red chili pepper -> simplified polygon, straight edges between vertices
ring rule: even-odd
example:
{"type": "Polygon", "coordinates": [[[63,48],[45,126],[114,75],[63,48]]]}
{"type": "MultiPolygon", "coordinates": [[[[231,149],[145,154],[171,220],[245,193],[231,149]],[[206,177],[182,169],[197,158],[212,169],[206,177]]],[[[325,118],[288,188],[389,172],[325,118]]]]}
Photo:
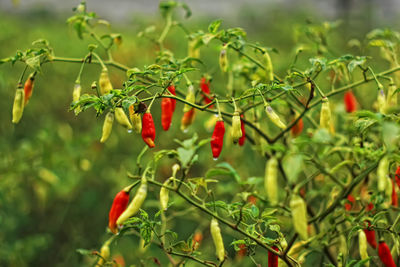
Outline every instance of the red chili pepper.
{"type": "Polygon", "coordinates": [[[304,124],[302,118],[300,118],[297,122],[291,129],[291,131],[292,135],[296,137],[297,136],[303,131],[304,124]]]}
{"type": "Polygon", "coordinates": [[[25,96],[24,101],[24,105],[26,105],[31,97],[33,91],[34,83],[34,76],[31,74],[26,81],[24,85],[24,90],[25,96]]]}
{"type": "Polygon", "coordinates": [[[207,81],[205,77],[202,77],[200,81],[200,87],[202,91],[203,98],[206,104],[212,102],[212,99],[208,97],[211,93],[210,88],[210,81],[207,81]]]}
{"type": "Polygon", "coordinates": [[[164,96],[161,101],[161,112],[162,110],[161,117],[161,121],[163,129],[166,131],[168,130],[170,126],[172,121],[173,111],[173,104],[171,99],[169,98],[165,98],[164,96]]]}
{"type": "Polygon", "coordinates": [[[351,113],[357,110],[357,103],[356,99],[354,95],[351,91],[348,91],[344,94],[344,98],[345,108],[348,113],[351,113]]]}
{"type": "Polygon", "coordinates": [[[142,121],[142,138],[147,145],[151,148],[155,147],[155,143],[154,142],[156,133],[155,128],[154,122],[151,114],[148,110],[143,116],[142,121]]]}
{"type": "Polygon", "coordinates": [[[379,243],[378,252],[379,257],[384,265],[387,267],[396,267],[396,265],[391,254],[391,252],[389,248],[385,242],[384,241],[380,241],[379,243]]]}
{"type": "Polygon", "coordinates": [[[393,180],[391,180],[392,182],[392,197],[391,195],[392,201],[392,205],[396,207],[398,207],[398,198],[395,188],[395,184],[393,180]]]}
{"type": "Polygon", "coordinates": [[[201,232],[200,231],[196,231],[193,237],[192,244],[192,246],[193,250],[197,250],[197,249],[200,245],[203,239],[203,236],[201,232]]]}
{"type": "Polygon", "coordinates": [[[367,204],[366,211],[370,211],[373,210],[374,206],[375,205],[371,202],[367,204]]]}
{"type": "Polygon", "coordinates": [[[346,203],[345,204],[345,209],[346,211],[350,211],[352,207],[356,200],[355,199],[350,193],[347,197],[348,202],[346,203]]]}
{"type": "MultiPolygon", "coordinates": [[[[273,253],[269,251],[268,252],[268,267],[278,267],[278,256],[273,253]]],[[[276,246],[272,246],[272,247],[275,251],[279,252],[279,250],[276,246]]]]}
{"type": "Polygon", "coordinates": [[[109,212],[109,228],[115,235],[117,232],[117,226],[116,222],[118,218],[127,207],[127,206],[129,202],[129,192],[125,189],[124,189],[119,192],[116,195],[113,201],[111,208],[109,212]]]}
{"type": "Polygon", "coordinates": [[[240,258],[244,257],[245,255],[246,257],[247,252],[247,248],[245,244],[240,244],[238,245],[239,249],[237,253],[237,256],[240,258]]]}
{"type": "Polygon", "coordinates": [[[396,183],[399,189],[400,189],[400,166],[399,166],[396,171],[395,173],[395,177],[396,183]]]}
{"type": "Polygon", "coordinates": [[[375,249],[376,249],[377,245],[375,234],[375,231],[373,229],[369,230],[369,229],[371,225],[369,221],[367,221],[368,226],[369,227],[364,229],[363,230],[366,235],[368,243],[375,249]]]}
{"type": "Polygon", "coordinates": [[[213,158],[216,159],[218,158],[222,150],[223,144],[223,140],[225,132],[224,121],[221,119],[216,122],[216,123],[213,134],[212,133],[211,146],[212,150],[213,158]]]}
{"type": "Polygon", "coordinates": [[[255,196],[251,195],[249,197],[248,195],[247,202],[248,202],[252,204],[252,205],[256,205],[257,201],[257,198],[255,196]]]}
{"type": "MultiPolygon", "coordinates": [[[[168,90],[172,95],[176,96],[176,92],[175,87],[174,85],[170,85],[168,88],[168,90]]],[[[172,112],[176,111],[175,110],[176,104],[176,99],[171,98],[172,106],[172,112]]]]}
{"type": "MultiPolygon", "coordinates": [[[[243,146],[246,139],[245,129],[245,125],[243,120],[241,119],[241,128],[242,136],[240,137],[238,142],[240,146],[243,146]]],[[[242,113],[241,118],[243,118],[244,116],[242,113]]]]}

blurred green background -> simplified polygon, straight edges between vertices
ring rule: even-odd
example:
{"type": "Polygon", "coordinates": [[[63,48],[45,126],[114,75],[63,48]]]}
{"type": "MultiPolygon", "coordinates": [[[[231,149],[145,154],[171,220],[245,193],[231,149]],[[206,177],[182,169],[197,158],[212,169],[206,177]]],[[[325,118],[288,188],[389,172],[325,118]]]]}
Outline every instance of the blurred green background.
{"type": "MultiPolygon", "coordinates": [[[[76,252],[77,248],[97,249],[105,239],[109,208],[116,193],[130,182],[125,171],[134,171],[136,167],[136,157],[144,146],[139,134],[129,134],[121,127],[114,127],[111,137],[105,145],[99,143],[103,118],[96,118],[93,110],[82,113],[77,117],[69,110],[74,82],[79,70],[80,64],[55,62],[43,65],[43,72],[37,76],[33,95],[20,123],[16,125],[11,124],[11,111],[16,84],[23,67],[21,63],[0,65],[0,227],[0,266],[89,266],[95,259],[83,256],[76,252]]],[[[329,39],[330,46],[339,57],[345,51],[358,54],[347,47],[347,41],[352,38],[360,38],[374,27],[387,25],[396,26],[388,17],[384,20],[374,20],[374,9],[367,5],[350,9],[338,10],[327,15],[309,6],[294,8],[289,3],[266,6],[250,2],[244,7],[239,5],[231,7],[231,12],[222,14],[223,28],[242,26],[248,33],[248,39],[261,42],[267,46],[277,48],[280,53],[271,55],[277,75],[284,76],[285,71],[293,59],[295,48],[300,42],[294,35],[294,29],[309,22],[320,22],[326,20],[342,19],[342,23],[329,39]]],[[[81,41],[64,21],[73,13],[58,10],[54,12],[42,4],[31,10],[15,8],[15,12],[0,11],[0,58],[14,55],[17,49],[26,50],[34,40],[43,38],[48,40],[58,56],[81,58],[86,54],[88,44],[94,42],[87,38],[81,41]]],[[[125,15],[124,20],[109,18],[112,31],[123,34],[123,45],[112,52],[115,60],[132,67],[150,64],[155,58],[155,47],[146,40],[135,37],[138,32],[150,24],[156,24],[158,31],[162,26],[162,20],[156,9],[159,4],[155,1],[150,1],[152,8],[142,13],[138,10],[132,10],[133,15],[125,15]]],[[[182,105],[178,104],[170,132],[161,132],[159,103],[153,114],[157,126],[156,151],[165,148],[176,148],[176,144],[170,141],[174,138],[183,139],[191,137],[196,129],[201,139],[210,137],[202,125],[211,115],[198,113],[195,126],[187,133],[182,133],[179,129],[182,105]]],[[[237,147],[225,148],[219,161],[229,161],[243,177],[263,176],[264,161],[256,160],[248,143],[242,150],[237,147]],[[240,157],[240,164],[234,164],[235,160],[240,157]]],[[[206,242],[210,242],[207,220],[200,224],[202,213],[191,213],[190,216],[180,217],[171,228],[180,229],[181,239],[186,239],[197,229],[203,230],[206,242]]],[[[112,247],[113,255],[122,253],[127,264],[138,264],[138,259],[141,255],[138,251],[139,239],[135,237],[125,237],[112,247]]],[[[200,71],[215,74],[214,88],[223,88],[223,82],[218,71],[217,62],[218,48],[210,46],[202,54],[209,67],[200,71]]],[[[191,30],[206,30],[210,21],[219,17],[215,12],[209,13],[194,9],[194,18],[183,22],[191,30]]],[[[165,45],[182,58],[186,53],[186,39],[182,31],[174,27],[165,45]]],[[[211,160],[209,146],[204,146],[199,161],[191,172],[192,177],[202,176],[207,168],[216,164],[211,160]]],[[[86,65],[82,80],[83,90],[90,93],[89,85],[98,78],[100,67],[96,65],[86,65]]],[[[151,256],[159,256],[163,267],[168,262],[157,247],[151,247],[147,255],[146,267],[154,265],[151,256]]],[[[123,72],[110,68],[113,86],[120,89],[125,77],[123,72]]],[[[170,175],[171,161],[166,160],[160,171],[161,181],[170,175]]],[[[236,235],[223,228],[228,234],[225,241],[230,257],[234,258],[235,253],[229,244],[236,235]]],[[[147,208],[156,210],[157,191],[153,191],[148,198],[147,208]]],[[[213,246],[202,246],[203,256],[214,259],[213,246]]],[[[307,57],[314,53],[306,51],[300,59],[307,66],[307,57]]],[[[251,260],[245,259],[241,266],[251,266],[251,260]]],[[[107,17],[107,10],[103,10],[97,15],[107,17]]],[[[95,5],[94,1],[88,1],[88,9],[95,5]]],[[[228,195],[230,184],[221,195],[228,195]]],[[[259,255],[260,262],[266,262],[259,255]]],[[[382,69],[388,67],[382,63],[382,69]]]]}

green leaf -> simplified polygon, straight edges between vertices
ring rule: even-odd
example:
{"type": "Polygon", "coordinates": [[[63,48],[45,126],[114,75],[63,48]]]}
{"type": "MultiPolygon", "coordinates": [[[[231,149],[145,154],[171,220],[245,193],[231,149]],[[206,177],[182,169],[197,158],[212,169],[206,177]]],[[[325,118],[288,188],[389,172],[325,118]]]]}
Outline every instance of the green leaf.
{"type": "Polygon", "coordinates": [[[80,248],[81,249],[76,249],[76,252],[82,255],[89,256],[95,256],[95,253],[94,255],[93,250],[82,249],[80,248]]]}
{"type": "Polygon", "coordinates": [[[356,57],[356,58],[350,61],[347,67],[350,72],[354,72],[352,71],[358,66],[362,66],[366,61],[366,57],[356,57]]]}
{"type": "Polygon", "coordinates": [[[217,19],[219,20],[216,20],[209,24],[208,29],[209,33],[215,34],[218,30],[221,24],[222,20],[221,19],[217,19]]]}
{"type": "Polygon", "coordinates": [[[36,71],[40,72],[40,57],[41,57],[39,54],[38,56],[34,56],[29,58],[25,61],[28,66],[36,71]]]}

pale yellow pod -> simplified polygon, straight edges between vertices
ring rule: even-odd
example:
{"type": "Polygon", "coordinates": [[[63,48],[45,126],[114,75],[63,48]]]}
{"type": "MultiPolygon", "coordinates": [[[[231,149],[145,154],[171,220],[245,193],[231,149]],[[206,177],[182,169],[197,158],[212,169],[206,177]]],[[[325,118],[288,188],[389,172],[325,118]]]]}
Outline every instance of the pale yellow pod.
{"type": "Polygon", "coordinates": [[[215,246],[217,258],[221,262],[224,260],[225,256],[225,251],[222,237],[220,228],[218,224],[218,221],[213,217],[211,221],[210,228],[211,235],[215,246]]]}
{"type": "Polygon", "coordinates": [[[277,170],[278,166],[278,162],[276,158],[275,157],[271,157],[268,161],[266,165],[265,171],[264,182],[264,187],[267,194],[267,197],[272,206],[277,205],[278,201],[278,193],[277,174],[278,174],[277,170]]]}
{"type": "Polygon", "coordinates": [[[397,87],[395,83],[394,83],[392,79],[391,81],[388,88],[387,99],[387,106],[392,107],[397,106],[398,101],[397,100],[397,92],[395,95],[394,92],[396,91],[397,87]]]}
{"type": "Polygon", "coordinates": [[[127,129],[130,130],[132,129],[132,126],[130,122],[123,109],[124,108],[118,107],[116,108],[115,109],[115,117],[118,123],[120,124],[127,129]]]}
{"type": "Polygon", "coordinates": [[[100,75],[99,81],[100,91],[101,95],[104,95],[109,93],[113,88],[113,87],[109,78],[108,71],[106,68],[103,68],[100,75]]]}
{"type": "Polygon", "coordinates": [[[193,39],[188,41],[188,57],[195,58],[199,59],[200,57],[200,51],[199,47],[196,47],[198,42],[198,40],[197,39],[193,39]]]}
{"type": "Polygon", "coordinates": [[[267,82],[270,82],[274,80],[273,69],[272,61],[270,56],[268,52],[266,50],[263,56],[265,64],[265,69],[267,82]]]}
{"type": "Polygon", "coordinates": [[[110,249],[107,241],[101,248],[100,251],[100,255],[101,257],[98,261],[96,265],[96,267],[104,266],[102,265],[109,259],[110,255],[110,249]]]}
{"type": "Polygon", "coordinates": [[[121,225],[122,224],[128,219],[136,214],[140,209],[147,195],[147,179],[143,175],[141,182],[141,184],[136,193],[134,197],[126,209],[119,217],[117,220],[117,225],[121,225]]]}
{"type": "Polygon", "coordinates": [[[106,116],[104,121],[102,133],[102,138],[101,136],[100,142],[103,143],[108,139],[111,133],[112,129],[112,127],[114,119],[114,115],[112,112],[108,112],[106,116]]]}
{"type": "MultiPolygon", "coordinates": [[[[185,100],[190,103],[195,103],[195,94],[193,85],[189,85],[188,88],[188,94],[186,96],[185,100]]],[[[185,104],[184,107],[183,112],[187,112],[193,108],[193,107],[187,104],[185,104]]]]}
{"type": "Polygon", "coordinates": [[[82,89],[80,84],[78,83],[74,85],[73,94],[72,93],[73,102],[79,101],[81,94],[81,89],[82,89]]]}
{"type": "Polygon", "coordinates": [[[139,113],[135,113],[133,104],[129,108],[129,114],[132,125],[133,128],[136,133],[141,133],[142,128],[142,124],[141,117],[139,113]]]}
{"type": "Polygon", "coordinates": [[[291,211],[292,215],[292,219],[294,228],[299,235],[299,236],[302,240],[306,240],[308,239],[307,222],[307,215],[306,204],[302,198],[298,195],[296,194],[292,196],[292,197],[289,204],[291,211]]]}
{"type": "Polygon", "coordinates": [[[377,171],[377,177],[378,181],[377,182],[378,186],[378,190],[381,192],[384,192],[387,187],[387,177],[389,173],[389,162],[387,155],[380,160],[377,171]]]}
{"type": "Polygon", "coordinates": [[[240,116],[238,112],[235,112],[232,118],[232,122],[231,133],[232,140],[234,144],[238,143],[239,139],[242,137],[241,124],[240,116]]]}
{"type": "Polygon", "coordinates": [[[265,110],[267,115],[272,122],[278,127],[285,130],[286,126],[275,112],[270,105],[266,104],[265,106],[265,110]]]}
{"type": "Polygon", "coordinates": [[[331,111],[329,101],[326,97],[322,99],[322,103],[320,117],[320,127],[323,128],[328,129],[326,130],[331,131],[331,122],[332,124],[331,117],[331,111]]]}
{"type": "Polygon", "coordinates": [[[386,97],[382,86],[378,92],[377,102],[378,104],[378,111],[383,114],[386,114],[386,110],[387,106],[386,97]]]}
{"type": "Polygon", "coordinates": [[[220,52],[219,58],[219,62],[220,68],[222,72],[227,72],[228,70],[228,63],[227,50],[227,46],[225,43],[222,48],[220,52]]]}
{"type": "Polygon", "coordinates": [[[12,123],[13,123],[17,124],[20,120],[22,118],[24,107],[24,100],[25,96],[24,89],[17,89],[16,92],[14,99],[12,114],[12,123]]]}
{"type": "Polygon", "coordinates": [[[168,186],[168,185],[171,180],[171,178],[168,178],[163,184],[163,185],[160,190],[160,205],[162,210],[167,210],[169,198],[169,189],[168,189],[164,186],[168,186]]]}
{"type": "Polygon", "coordinates": [[[392,194],[393,186],[391,178],[387,176],[388,177],[385,177],[386,182],[385,185],[385,200],[383,204],[382,205],[386,208],[390,208],[390,207],[392,203],[392,194]]]}
{"type": "MultiPolygon", "coordinates": [[[[367,240],[366,235],[363,230],[359,230],[358,232],[359,244],[359,251],[361,259],[362,260],[368,258],[367,247],[367,240]]],[[[369,262],[366,262],[364,265],[364,266],[369,267],[369,262]]]]}

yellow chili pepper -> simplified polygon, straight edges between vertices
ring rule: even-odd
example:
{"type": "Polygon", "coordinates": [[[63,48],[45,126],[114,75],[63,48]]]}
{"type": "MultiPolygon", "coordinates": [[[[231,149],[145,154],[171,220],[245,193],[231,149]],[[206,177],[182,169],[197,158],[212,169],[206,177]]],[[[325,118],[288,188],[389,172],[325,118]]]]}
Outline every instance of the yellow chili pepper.
{"type": "Polygon", "coordinates": [[[113,88],[113,87],[109,78],[108,72],[107,68],[103,68],[100,75],[99,81],[100,91],[101,95],[104,95],[109,93],[113,88]]]}
{"type": "Polygon", "coordinates": [[[238,143],[239,140],[242,136],[241,124],[241,120],[240,117],[239,112],[234,112],[234,114],[232,118],[232,122],[231,133],[232,139],[234,144],[238,143]]]}
{"type": "Polygon", "coordinates": [[[297,195],[293,195],[291,199],[289,204],[291,211],[292,215],[293,225],[296,231],[299,235],[302,240],[307,240],[308,238],[307,225],[307,217],[306,204],[302,198],[299,195],[295,194],[297,195]]]}
{"type": "Polygon", "coordinates": [[[278,202],[278,192],[277,175],[277,171],[278,163],[277,158],[273,157],[268,160],[268,161],[266,165],[265,172],[264,184],[265,190],[267,193],[268,200],[270,201],[271,205],[276,205],[278,202]]]}
{"type": "Polygon", "coordinates": [[[119,107],[117,108],[115,108],[115,117],[118,123],[122,125],[124,127],[129,131],[133,130],[132,129],[132,126],[130,122],[123,109],[119,107]]]}
{"type": "Polygon", "coordinates": [[[212,236],[216,251],[216,254],[219,261],[221,262],[224,260],[225,256],[225,251],[222,237],[220,228],[218,224],[218,221],[214,218],[212,218],[210,226],[211,237],[212,236]]]}
{"type": "Polygon", "coordinates": [[[108,112],[106,116],[104,121],[102,133],[102,138],[101,136],[100,142],[103,143],[108,139],[111,133],[112,129],[112,127],[114,119],[114,115],[112,112],[108,112]]]}
{"type": "Polygon", "coordinates": [[[12,123],[13,123],[17,124],[20,120],[22,117],[25,104],[24,103],[25,96],[24,95],[24,89],[19,88],[19,89],[16,90],[16,94],[15,94],[13,107],[12,114],[12,123]]]}

